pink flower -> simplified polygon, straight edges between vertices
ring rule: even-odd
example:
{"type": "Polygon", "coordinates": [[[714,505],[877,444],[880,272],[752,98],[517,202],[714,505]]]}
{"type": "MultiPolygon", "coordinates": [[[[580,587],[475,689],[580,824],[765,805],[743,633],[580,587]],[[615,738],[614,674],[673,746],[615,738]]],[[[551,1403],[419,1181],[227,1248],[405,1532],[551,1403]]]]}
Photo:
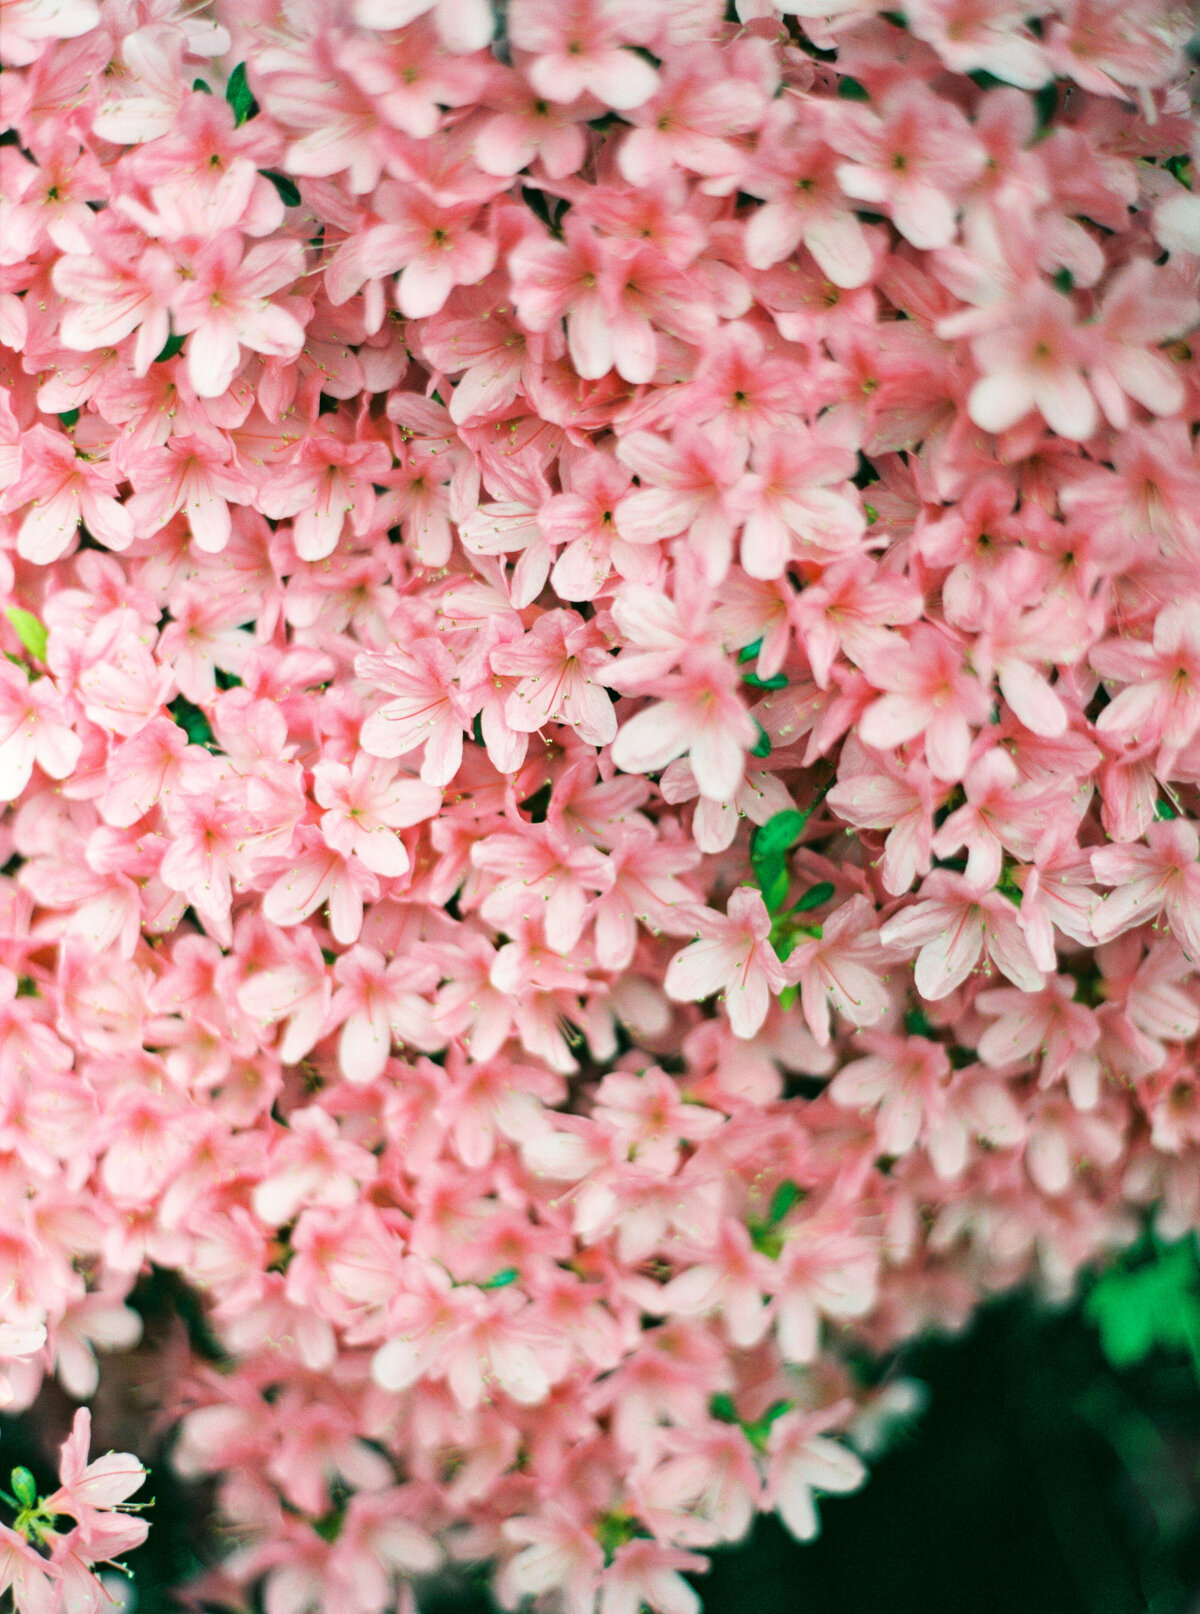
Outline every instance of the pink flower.
{"type": "Polygon", "coordinates": [[[1200,301],[1162,285],[1150,264],[1142,258],[1120,270],[1108,285],[1098,322],[1099,351],[1089,367],[1090,384],[1111,426],[1123,431],[1131,424],[1129,397],[1156,415],[1172,415],[1182,408],[1187,394],[1178,370],[1158,348],[1159,344],[1183,335],[1200,323],[1200,301]]]}
{"type": "Polygon", "coordinates": [[[540,616],[525,639],[495,648],[489,659],[494,672],[519,679],[504,707],[505,721],[518,732],[533,733],[553,721],[572,726],[581,739],[593,745],[606,745],[614,738],[617,728],[615,712],[602,683],[611,664],[604,642],[593,628],[572,611],[553,611],[540,616]]]}
{"type": "Polygon", "coordinates": [[[721,803],[734,797],[745,771],[745,754],[756,741],[757,728],[738,697],[729,665],[723,661],[709,660],[661,681],[665,697],[624,723],[612,745],[612,757],[617,766],[630,773],[651,772],[686,754],[702,796],[721,803]]]}
{"type": "Polygon", "coordinates": [[[831,138],[838,151],[853,161],[839,165],[836,178],[846,196],[887,209],[899,232],[916,247],[926,249],[948,246],[955,236],[955,201],[984,168],[985,154],[962,115],[951,105],[934,97],[923,85],[900,85],[884,94],[878,113],[854,108],[834,127],[831,138]]]}
{"type": "Polygon", "coordinates": [[[725,916],[708,910],[699,910],[700,937],[673,957],[665,981],[666,993],[677,1001],[698,1001],[718,994],[725,1003],[731,1026],[736,1036],[747,1039],[755,1036],[767,1015],[771,996],[782,991],[788,980],[770,942],[771,920],[759,891],[741,888],[730,895],[725,916]]]}
{"type": "Polygon", "coordinates": [[[978,1054],[988,1065],[999,1069],[1024,1062],[1035,1055],[1041,1058],[1041,1081],[1044,1086],[1064,1077],[1073,1103],[1082,1110],[1094,1107],[1100,1092],[1100,1065],[1093,1051],[1100,1039],[1100,1028],[1093,1011],[1073,999],[1075,984],[1069,977],[1054,975],[1039,995],[1006,989],[979,993],[974,1006],[994,1020],[978,1041],[978,1054]]]}
{"type": "Polygon", "coordinates": [[[881,1153],[899,1158],[911,1152],[919,1139],[938,1177],[948,1182],[961,1176],[970,1160],[972,1139],[978,1139],[992,1148],[1011,1148],[1025,1140],[1025,1128],[1021,1111],[1003,1083],[981,1075],[975,1066],[953,1074],[944,1048],[921,1038],[902,1039],[876,1032],[861,1039],[871,1054],[842,1068],[830,1086],[830,1096],[840,1105],[862,1109],[876,1108],[876,1135],[881,1153]]]}
{"type": "Polygon", "coordinates": [[[644,431],[623,434],[617,449],[618,459],[637,475],[640,486],[624,494],[613,513],[615,529],[627,543],[642,545],[685,534],[710,583],[718,584],[727,573],[732,555],[732,536],[739,522],[733,496],[746,467],[746,445],[725,429],[681,427],[670,442],[644,431]]]}
{"type": "Polygon", "coordinates": [[[849,446],[838,442],[832,433],[804,435],[796,432],[753,451],[751,474],[744,478],[740,490],[744,514],[741,554],[743,568],[753,578],[777,578],[793,560],[830,559],[856,547],[866,525],[847,480],[854,470],[855,457],[849,446]]]}
{"type": "Polygon", "coordinates": [[[997,747],[986,752],[968,769],[963,782],[967,802],[951,814],[933,838],[933,849],[939,857],[947,857],[965,846],[968,855],[965,873],[968,882],[982,890],[996,885],[1000,879],[1005,851],[1024,860],[1031,859],[1043,829],[1046,797],[1020,780],[1016,766],[1009,754],[997,747]]]}
{"type": "Polygon", "coordinates": [[[190,337],[186,344],[188,373],[192,387],[201,398],[216,397],[226,391],[242,362],[242,347],[264,354],[296,356],[304,344],[304,330],[295,316],[269,297],[298,278],[304,267],[303,249],[298,241],[278,240],[243,249],[238,236],[227,232],[200,249],[193,261],[191,274],[171,298],[172,320],[177,331],[190,337]]]}
{"type": "Polygon", "coordinates": [[[830,1007],[857,1026],[869,1026],[883,1017],[891,1002],[877,971],[889,958],[875,926],[875,912],[865,897],[857,896],[837,908],[818,928],[816,937],[799,941],[784,964],[784,976],[790,985],[799,985],[803,1014],[819,1046],[830,1043],[830,1007]]]}
{"type": "Polygon", "coordinates": [[[641,105],[628,109],[633,129],[622,139],[617,158],[622,176],[635,186],[651,186],[671,163],[695,173],[722,178],[741,173],[747,160],[736,139],[756,129],[765,110],[772,67],[756,41],[748,41],[740,60],[705,43],[682,51],[666,64],[656,93],[641,105]],[[741,71],[729,74],[735,64],[741,71]]]}
{"type": "Polygon", "coordinates": [[[670,1175],[679,1163],[681,1141],[697,1142],[716,1133],[722,1122],[717,1112],[700,1105],[685,1102],[677,1085],[662,1071],[653,1068],[637,1076],[613,1072],[605,1077],[599,1087],[592,1119],[617,1137],[622,1154],[647,1170],[670,1175]]]}
{"type": "Polygon", "coordinates": [[[707,1560],[695,1554],[647,1540],[635,1540],[618,1547],[612,1562],[601,1576],[599,1614],[638,1614],[641,1607],[648,1602],[664,1614],[700,1614],[699,1594],[682,1578],[682,1571],[700,1571],[707,1567],[707,1560]]]}
{"type": "Polygon", "coordinates": [[[814,1495],[819,1492],[838,1495],[854,1492],[864,1483],[868,1472],[858,1456],[825,1433],[836,1421],[836,1407],[823,1414],[788,1413],[772,1425],[769,1440],[768,1494],[792,1535],[801,1542],[813,1539],[820,1531],[814,1495]]]}
{"type": "MultiPolygon", "coordinates": [[[[46,1377],[76,1400],[108,1395],[142,1329],[131,1288],[152,1267],[200,1296],[220,1370],[171,1347],[156,1365],[179,1470],[207,1483],[228,1552],[194,1595],[271,1614],[417,1614],[413,1584],[452,1556],[492,1563],[498,1597],[586,1614],[699,1614],[693,1550],[742,1536],[765,1507],[811,1539],[819,1496],[856,1488],[865,1451],[912,1390],[872,1391],[855,1365],[1022,1283],[1065,1297],[1148,1213],[1173,1237],[1200,1225],[1200,722],[1197,215],[1182,16],[1150,0],[952,0],[784,0],[640,0],[372,0],[208,10],[153,0],[2,0],[7,142],[0,151],[0,806],[0,1172],[0,1401],[37,1421],[46,1377]]],[[[105,1614],[106,1561],[145,1538],[136,1457],[89,1458],[81,1412],[47,1514],[17,1472],[14,1528],[0,1531],[0,1586],[33,1614],[105,1614]]]]}
{"type": "Polygon", "coordinates": [[[1098,417],[1095,401],[1083,373],[1096,342],[1072,321],[1072,303],[1055,292],[1041,286],[1028,288],[1005,328],[975,338],[971,349],[983,374],[971,390],[967,406],[972,420],[986,431],[1006,432],[1036,408],[1051,429],[1072,440],[1086,440],[1095,432],[1098,417]]]}
{"type": "Polygon", "coordinates": [[[1096,730],[1126,744],[1147,743],[1162,746],[1164,768],[1200,731],[1200,626],[1189,604],[1174,602],[1165,605],[1156,615],[1151,643],[1130,639],[1112,639],[1093,647],[1089,659],[1099,673],[1125,685],[1099,715],[1096,730]]]}
{"type": "MultiPolygon", "coordinates": [[[[3,53],[5,62],[15,66],[26,66],[37,61],[49,41],[78,38],[96,28],[100,20],[100,9],[90,0],[16,0],[10,15],[6,14],[3,53]]],[[[32,1614],[40,1614],[40,1609],[32,1608],[32,1614]]]]}
{"type": "Polygon", "coordinates": [[[782,1357],[787,1362],[802,1364],[813,1362],[818,1356],[822,1316],[839,1321],[864,1316],[872,1309],[878,1295],[878,1254],[871,1242],[854,1230],[847,1212],[832,1207],[827,1214],[785,1224],[774,1284],[776,1337],[782,1357]]]}
{"type": "Polygon", "coordinates": [[[118,1506],[141,1487],[148,1475],[145,1466],[130,1453],[110,1453],[88,1463],[92,1415],[87,1408],[78,1408],[75,1414],[71,1434],[63,1445],[59,1467],[61,1487],[45,1499],[47,1512],[70,1515],[76,1520],[85,1539],[103,1528],[107,1522],[102,1515],[118,1506]]]}
{"type": "Polygon", "coordinates": [[[374,1179],[379,1165],[372,1154],[340,1136],[336,1120],[316,1105],[292,1111],[287,1127],[278,1137],[254,1190],[252,1202],[255,1215],[270,1228],[291,1222],[304,1204],[317,1204],[337,1207],[355,1202],[361,1185],[374,1179]]]}
{"type": "Polygon", "coordinates": [[[1200,837],[1194,824],[1182,819],[1150,825],[1146,833],[1147,847],[1111,845],[1094,849],[1091,854],[1092,870],[1099,883],[1112,887],[1092,911],[1092,927],[1098,941],[1104,942],[1137,924],[1165,915],[1171,930],[1189,960],[1200,960],[1200,837]]]}
{"type": "Polygon", "coordinates": [[[430,0],[357,0],[354,10],[355,20],[361,28],[391,30],[406,27],[417,18],[432,12],[439,36],[448,50],[464,52],[476,51],[486,47],[492,36],[494,24],[489,0],[430,0]]]}
{"type": "Polygon", "coordinates": [[[369,755],[387,759],[404,756],[424,744],[420,778],[428,785],[446,786],[461,765],[463,741],[463,704],[454,683],[456,666],[447,650],[434,639],[421,639],[407,649],[396,648],[382,654],[363,654],[356,659],[356,673],[362,678],[394,697],[365,721],[361,737],[363,748],[369,755]]]}
{"type": "Polygon", "coordinates": [[[882,754],[869,753],[849,737],[841,753],[838,781],[827,797],[830,807],[849,823],[861,828],[889,831],[883,848],[882,873],[884,889],[895,897],[909,890],[915,877],[927,874],[931,866],[935,802],[937,797],[931,773],[915,762],[903,767],[882,754]]]}
{"type": "Polygon", "coordinates": [[[721,1311],[731,1342],[740,1349],[748,1349],[758,1344],[771,1324],[763,1294],[773,1286],[773,1270],[768,1259],[753,1247],[748,1233],[741,1225],[725,1224],[715,1249],[668,1281],[655,1301],[654,1308],[666,1314],[693,1315],[721,1311]]]}
{"type": "Polygon", "coordinates": [[[392,456],[383,442],[367,440],[350,443],[323,434],[307,436],[296,459],[288,467],[275,469],[258,500],[264,513],[275,519],[292,517],[297,555],[304,561],[318,561],[334,551],[347,520],[356,537],[362,537],[371,527],[376,501],[373,483],[384,480],[392,468],[392,456]]]}
{"type": "Polygon", "coordinates": [[[604,1555],[595,1537],[565,1512],[552,1510],[547,1517],[511,1517],[502,1526],[504,1537],[521,1548],[501,1569],[497,1584],[500,1595],[514,1600],[556,1591],[562,1595],[565,1614],[594,1614],[597,1579],[604,1565],[604,1555]]]}
{"type": "Polygon", "coordinates": [[[290,861],[269,886],[262,899],[262,916],[282,928],[295,927],[325,904],[333,937],[345,946],[357,941],[362,929],[365,901],[379,897],[379,878],[359,856],[347,857],[332,848],[315,828],[302,829],[290,861]]]}
{"type": "Polygon", "coordinates": [[[398,958],[386,963],[382,955],[365,946],[357,946],[339,958],[333,972],[339,984],[330,1012],[334,1023],[343,1023],[338,1046],[339,1064],[348,1081],[364,1085],[374,1080],[384,1071],[393,1041],[424,1046],[431,1038],[428,1003],[422,995],[436,985],[438,972],[430,960],[417,957],[398,958]]]}
{"type": "Polygon", "coordinates": [[[17,800],[29,782],[35,762],[50,778],[61,779],[71,774],[82,752],[82,742],[71,726],[62,700],[50,679],[36,679],[31,683],[22,669],[8,661],[0,662],[0,801],[17,800]]]}
{"type": "Polygon", "coordinates": [[[607,859],[592,846],[574,844],[553,825],[529,826],[518,835],[495,834],[472,848],[472,864],[493,878],[480,905],[480,916],[510,933],[521,919],[540,924],[549,947],[555,952],[569,956],[578,945],[587,920],[590,894],[605,891],[613,878],[607,859]]]}
{"type": "Polygon", "coordinates": [[[618,111],[636,107],[653,94],[658,84],[657,72],[642,58],[623,48],[628,43],[643,43],[644,13],[632,0],[538,0],[513,0],[508,19],[508,33],[513,47],[534,56],[527,71],[534,91],[554,102],[570,103],[586,92],[618,111]]]}
{"type": "Polygon", "coordinates": [[[779,116],[760,143],[752,174],[742,183],[745,189],[765,199],[766,205],[754,211],[746,230],[746,256],[753,269],[765,269],[790,257],[803,242],[824,274],[838,287],[860,287],[871,277],[872,258],[864,230],[845,200],[838,172],[838,154],[818,125],[806,129],[789,117],[779,116]]]}
{"type": "Polygon", "coordinates": [[[961,780],[967,769],[972,727],[985,721],[990,711],[990,696],[965,665],[961,646],[949,635],[923,624],[914,628],[906,653],[873,657],[867,670],[876,686],[890,691],[866,709],[858,731],[863,742],[877,749],[889,749],[922,735],[929,768],[939,780],[961,780]]]}
{"type": "Polygon", "coordinates": [[[75,445],[65,436],[38,424],[22,437],[20,473],[4,495],[3,508],[10,511],[30,504],[17,534],[17,549],[22,558],[43,566],[57,560],[72,547],[81,522],[112,550],[125,550],[134,539],[129,510],[115,496],[122,477],[116,470],[89,457],[78,458],[75,445]]]}
{"type": "Polygon", "coordinates": [[[297,1064],[308,1054],[324,1032],[333,990],[323,957],[311,931],[302,929],[288,933],[267,932],[268,951],[261,966],[238,988],[238,1005],[249,1017],[265,1024],[286,1023],[279,1044],[280,1058],[288,1065],[297,1064]]]}
{"type": "Polygon", "coordinates": [[[914,35],[933,44],[943,62],[959,72],[985,71],[1023,89],[1036,90],[1049,81],[1054,73],[1045,52],[1027,28],[1026,19],[1012,0],[917,0],[906,15],[914,35]]]}
{"type": "Polygon", "coordinates": [[[1026,992],[1040,991],[1044,983],[1019,924],[1018,911],[1012,902],[998,891],[980,889],[961,876],[937,869],[920,887],[920,901],[887,920],[880,933],[884,946],[903,949],[918,948],[914,976],[921,995],[934,1001],[947,996],[968,977],[984,953],[1016,985],[1026,992]]]}
{"type": "Polygon", "coordinates": [[[476,161],[485,173],[509,177],[528,167],[537,157],[551,179],[561,179],[576,172],[583,163],[587,150],[580,109],[551,103],[518,81],[513,84],[501,110],[487,119],[479,130],[475,153],[476,161]]]}
{"type": "Polygon", "coordinates": [[[180,510],[185,514],[197,546],[207,553],[219,553],[229,542],[233,528],[228,503],[250,504],[255,496],[252,482],[235,460],[230,446],[224,441],[182,435],[173,438],[168,448],[148,450],[131,469],[135,493],[126,507],[134,523],[145,532],[159,531],[180,510]]]}
{"type": "Polygon", "coordinates": [[[320,824],[327,845],[344,856],[356,855],[375,874],[392,877],[403,875],[409,867],[408,853],[397,831],[435,816],[441,801],[441,792],[433,786],[398,775],[398,770],[360,753],[351,767],[332,761],[319,762],[313,771],[315,799],[326,809],[320,824]]]}
{"type": "Polygon", "coordinates": [[[325,273],[330,300],[343,304],[368,280],[374,281],[401,270],[396,286],[396,304],[404,316],[415,319],[438,313],[456,285],[475,285],[489,273],[495,261],[496,243],[470,226],[477,221],[478,207],[469,202],[451,208],[415,191],[393,184],[382,187],[375,201],[382,220],[358,232],[339,248],[325,273]]]}
{"type": "Polygon", "coordinates": [[[133,357],[134,374],[145,375],[170,336],[169,298],[175,284],[170,257],[106,213],[100,216],[91,233],[89,253],[71,252],[57,259],[51,275],[56,291],[75,306],[65,309],[59,337],[65,347],[85,352],[118,343],[136,329],[133,357]]]}
{"type": "Polygon", "coordinates": [[[22,1614],[58,1614],[62,1607],[60,1586],[62,1571],[39,1554],[19,1534],[0,1523],[0,1591],[12,1591],[14,1599],[19,1597],[22,1614]]]}

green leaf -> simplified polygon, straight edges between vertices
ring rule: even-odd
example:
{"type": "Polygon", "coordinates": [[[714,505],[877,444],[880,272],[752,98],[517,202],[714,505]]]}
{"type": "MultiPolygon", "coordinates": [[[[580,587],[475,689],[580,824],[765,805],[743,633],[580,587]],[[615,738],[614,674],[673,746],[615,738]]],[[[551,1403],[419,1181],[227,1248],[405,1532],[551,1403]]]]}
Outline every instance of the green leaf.
{"type": "Polygon", "coordinates": [[[755,720],[759,736],[758,740],[752,748],[750,754],[759,759],[769,756],[771,751],[771,740],[762,725],[755,720]]]}
{"type": "Polygon", "coordinates": [[[213,93],[211,88],[203,79],[197,78],[193,81],[192,87],[193,91],[203,93],[209,95],[213,93]]]}
{"type": "Polygon", "coordinates": [[[799,991],[798,985],[787,985],[780,993],[778,1000],[781,1010],[785,1011],[791,1008],[796,1001],[799,991]]]}
{"type": "Polygon", "coordinates": [[[1020,907],[1023,899],[1023,889],[1014,882],[1009,871],[1005,871],[995,889],[1018,907],[1020,907]]]}
{"type": "Polygon", "coordinates": [[[793,1181],[789,1179],[780,1183],[773,1193],[768,1213],[767,1226],[774,1227],[784,1218],[790,1209],[804,1197],[802,1189],[793,1181]]]}
{"type": "Polygon", "coordinates": [[[786,687],[788,683],[787,677],[782,672],[765,679],[760,677],[754,672],[743,673],[743,679],[746,684],[754,688],[772,691],[786,687]]]}
{"type": "Polygon", "coordinates": [[[331,1543],[336,1542],[344,1523],[346,1511],[344,1506],[338,1506],[333,1508],[321,1518],[310,1521],[313,1531],[325,1541],[331,1543]]]}
{"type": "Polygon", "coordinates": [[[778,1261],[784,1246],[784,1240],[781,1234],[761,1224],[754,1224],[749,1229],[752,1245],[757,1252],[774,1261],[778,1261]]]}
{"type": "Polygon", "coordinates": [[[772,1404],[765,1414],[756,1420],[742,1424],[743,1431],[752,1444],[760,1451],[766,1451],[771,1428],[776,1421],[791,1409],[794,1403],[787,1400],[779,1400],[772,1404]]]}
{"type": "Polygon", "coordinates": [[[494,1290],[507,1287],[516,1282],[519,1276],[518,1268],[509,1267],[500,1271],[478,1286],[486,1290],[494,1290]]]}
{"type": "Polygon", "coordinates": [[[289,207],[300,205],[301,195],[295,183],[288,177],[274,171],[260,170],[260,174],[271,182],[285,205],[289,207]]]}
{"type": "Polygon", "coordinates": [[[185,336],[172,333],[168,338],[160,352],[156,356],[154,363],[166,362],[178,355],[183,349],[186,338],[185,336]]]}
{"type": "Polygon", "coordinates": [[[80,417],[80,411],[78,407],[73,409],[59,413],[58,417],[61,423],[65,428],[70,429],[76,425],[80,417]]]}
{"type": "Polygon", "coordinates": [[[1170,802],[1161,798],[1156,801],[1154,812],[1155,819],[1162,821],[1168,821],[1176,819],[1178,815],[1174,807],[1170,802]]]}
{"type": "Polygon", "coordinates": [[[1191,1349],[1200,1338],[1200,1273],[1194,1239],[1191,1235],[1173,1246],[1159,1247],[1150,1261],[1131,1268],[1116,1267],[1099,1278],[1085,1304],[1085,1313],[1097,1324],[1104,1353],[1115,1368],[1135,1366],[1156,1348],[1177,1351],[1191,1349]]]}
{"type": "Polygon", "coordinates": [[[744,665],[756,659],[762,650],[762,638],[747,646],[739,651],[738,658],[739,665],[744,665]]]}
{"type": "Polygon", "coordinates": [[[48,639],[48,631],[35,614],[21,607],[14,605],[6,607],[6,614],[22,645],[29,655],[44,663],[48,639]]]}
{"type": "Polygon", "coordinates": [[[231,74],[226,87],[225,98],[233,109],[237,126],[242,125],[260,110],[250,90],[247,80],[245,62],[236,65],[231,74]]]}
{"type": "Polygon", "coordinates": [[[786,863],[782,855],[773,855],[755,862],[754,867],[757,881],[767,907],[771,913],[776,912],[786,900],[789,888],[790,878],[786,863]]]}
{"type": "Polygon", "coordinates": [[[821,882],[808,890],[791,909],[793,913],[807,912],[820,906],[831,898],[835,893],[835,887],[830,882],[821,882]]]}
{"type": "Polygon", "coordinates": [[[847,75],[840,78],[837,89],[837,93],[840,98],[861,102],[870,100],[869,93],[859,81],[847,75]]]}
{"type": "Polygon", "coordinates": [[[1037,119],[1037,131],[1036,138],[1046,134],[1057,107],[1058,95],[1058,85],[1052,79],[1048,84],[1044,85],[1035,92],[1033,98],[1037,119]]]}
{"type": "Polygon", "coordinates": [[[11,1471],[10,1483],[13,1494],[23,1507],[29,1508],[36,1504],[38,1497],[36,1482],[32,1473],[26,1467],[18,1466],[11,1471]]]}
{"type": "Polygon", "coordinates": [[[637,1519],[625,1509],[615,1509],[600,1516],[594,1527],[594,1533],[604,1553],[606,1561],[610,1562],[620,1547],[637,1538],[641,1532],[637,1519]]]}
{"type": "Polygon", "coordinates": [[[732,1424],[739,1421],[735,1405],[731,1397],[724,1393],[713,1394],[709,1404],[710,1416],[719,1421],[732,1424]]]}
{"type": "Polygon", "coordinates": [[[201,745],[211,750],[216,748],[215,737],[207,716],[201,709],[181,695],[168,704],[168,709],[177,725],[184,729],[190,744],[201,745]]]}
{"type": "Polygon", "coordinates": [[[755,877],[769,909],[773,912],[786,900],[788,877],[786,854],[798,841],[812,812],[812,807],[802,812],[793,808],[783,810],[755,830],[751,841],[750,858],[755,877]]]}
{"type": "Polygon", "coordinates": [[[808,815],[793,808],[781,811],[757,828],[752,839],[751,856],[753,860],[774,855],[782,855],[796,844],[806,824],[808,815]]]}

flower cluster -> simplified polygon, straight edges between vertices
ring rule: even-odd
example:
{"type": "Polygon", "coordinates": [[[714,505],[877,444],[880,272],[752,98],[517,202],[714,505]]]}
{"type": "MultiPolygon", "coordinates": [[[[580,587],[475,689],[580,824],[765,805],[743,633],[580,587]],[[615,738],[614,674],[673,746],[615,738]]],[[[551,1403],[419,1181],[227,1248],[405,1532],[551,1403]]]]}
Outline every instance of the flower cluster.
{"type": "MultiPolygon", "coordinates": [[[[212,1475],[235,1546],[203,1594],[276,1614],[384,1614],[446,1560],[493,1562],[501,1603],[581,1614],[693,1614],[701,1555],[773,1508],[800,1539],[817,1532],[816,1494],[851,1491],[906,1385],[860,1383],[849,1366],[1026,1279],[1055,1295],[1131,1236],[1147,1207],[1176,1235],[1200,1225],[1200,351],[1200,135],[1187,80],[1187,8],[1148,0],[786,0],[544,0],[306,0],[6,0],[0,242],[0,840],[0,1366],[9,1403],[26,1407],[51,1372],[78,1399],[97,1388],[97,1356],[139,1339],[131,1288],[151,1263],[201,1294],[210,1342],[169,1388],[181,1472],[212,1475]]],[[[108,1538],[87,1502],[73,1536],[3,1536],[30,1611],[93,1609],[73,1560],[108,1538]]]]}

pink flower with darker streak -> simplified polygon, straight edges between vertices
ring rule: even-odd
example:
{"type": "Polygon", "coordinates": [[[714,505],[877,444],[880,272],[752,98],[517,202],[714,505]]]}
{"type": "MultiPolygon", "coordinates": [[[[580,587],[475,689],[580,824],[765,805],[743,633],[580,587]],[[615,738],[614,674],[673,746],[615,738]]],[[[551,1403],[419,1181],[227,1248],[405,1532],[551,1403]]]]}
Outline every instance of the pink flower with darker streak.
{"type": "Polygon", "coordinates": [[[1103,846],[1091,852],[1092,872],[1101,884],[1113,887],[1092,910],[1092,927],[1098,941],[1105,942],[1137,924],[1164,916],[1188,960],[1200,960],[1200,837],[1194,824],[1182,819],[1151,824],[1146,832],[1147,846],[1103,846]]]}
{"type": "Polygon", "coordinates": [[[678,1001],[697,1001],[717,994],[725,1002],[732,1030],[740,1038],[751,1038],[758,1032],[767,1014],[771,996],[779,993],[787,983],[785,972],[770,942],[771,919],[759,892],[743,888],[730,895],[725,916],[707,909],[697,911],[700,937],[673,957],[664,982],[667,994],[678,1001]]]}

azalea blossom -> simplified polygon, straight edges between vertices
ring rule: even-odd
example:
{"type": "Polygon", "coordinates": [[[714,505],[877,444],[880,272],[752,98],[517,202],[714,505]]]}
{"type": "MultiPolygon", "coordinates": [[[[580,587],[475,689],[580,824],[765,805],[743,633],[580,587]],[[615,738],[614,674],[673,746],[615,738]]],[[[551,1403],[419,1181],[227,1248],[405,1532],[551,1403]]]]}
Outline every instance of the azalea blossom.
{"type": "Polygon", "coordinates": [[[720,994],[727,1007],[731,1026],[738,1037],[753,1038],[765,1019],[771,994],[780,992],[786,984],[785,973],[768,940],[772,923],[759,893],[742,888],[731,895],[725,915],[704,913],[699,938],[673,958],[666,980],[667,993],[682,1000],[698,999],[720,994]]]}
{"type": "MultiPolygon", "coordinates": [[[[447,1561],[478,1565],[502,1603],[588,1614],[700,1614],[706,1552],[773,1510],[805,1542],[859,1484],[912,1386],[877,1386],[863,1365],[1021,1285],[1065,1299],[1152,1216],[1163,1238],[1200,1226],[1200,502],[1196,167],[1182,9],[1153,0],[915,0],[901,11],[867,0],[347,0],[345,7],[4,0],[0,292],[0,1402],[50,1429],[62,1394],[90,1403],[101,1448],[131,1384],[172,1465],[212,1500],[199,1598],[281,1614],[411,1614],[447,1561]],[[171,1341],[146,1382],[140,1338],[171,1341]]],[[[104,1614],[119,1558],[157,1527],[138,1502],[146,1452],[91,1456],[81,1409],[50,1497],[16,1469],[0,1523],[0,1587],[32,1614],[104,1614]]]]}

